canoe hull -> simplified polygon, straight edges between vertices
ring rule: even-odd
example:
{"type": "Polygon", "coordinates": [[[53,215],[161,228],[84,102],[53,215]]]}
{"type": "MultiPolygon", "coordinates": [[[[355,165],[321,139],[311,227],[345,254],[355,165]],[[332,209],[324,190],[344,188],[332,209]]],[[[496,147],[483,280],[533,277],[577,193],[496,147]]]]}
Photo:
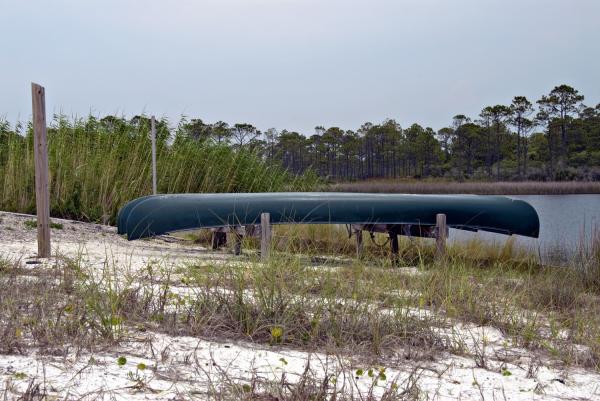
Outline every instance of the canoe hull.
{"type": "Polygon", "coordinates": [[[118,218],[118,231],[132,240],[176,231],[200,228],[260,224],[260,213],[269,212],[272,224],[396,224],[430,226],[435,224],[437,213],[445,213],[448,227],[475,231],[479,230],[536,237],[539,232],[539,220],[535,209],[526,202],[498,196],[456,195],[418,195],[339,193],[239,193],[235,194],[177,194],[149,196],[131,201],[121,209],[118,218]]]}

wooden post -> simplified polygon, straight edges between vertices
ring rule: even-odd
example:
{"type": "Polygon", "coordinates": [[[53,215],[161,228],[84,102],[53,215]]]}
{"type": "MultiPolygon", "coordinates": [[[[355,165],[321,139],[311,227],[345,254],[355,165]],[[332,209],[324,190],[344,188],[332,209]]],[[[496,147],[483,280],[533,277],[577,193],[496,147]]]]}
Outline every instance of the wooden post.
{"type": "Polygon", "coordinates": [[[211,244],[212,250],[216,250],[226,245],[227,243],[227,236],[226,229],[223,227],[217,227],[219,228],[215,228],[211,229],[212,233],[211,244]]]}
{"type": "Polygon", "coordinates": [[[234,250],[233,248],[234,255],[238,256],[241,255],[242,249],[241,250],[242,244],[242,237],[236,233],[233,234],[235,235],[234,250]]]}
{"type": "Polygon", "coordinates": [[[45,103],[45,89],[37,84],[31,83],[32,95],[32,102],[34,142],[35,178],[36,200],[38,256],[42,258],[50,257],[51,250],[50,239],[49,212],[48,160],[47,151],[47,133],[45,103]]]}
{"type": "Polygon", "coordinates": [[[212,230],[211,231],[211,249],[213,250],[217,250],[219,247],[219,243],[220,241],[216,231],[212,230]]]}
{"type": "Polygon", "coordinates": [[[355,229],[354,232],[356,236],[356,252],[357,258],[361,258],[362,257],[364,245],[363,244],[363,234],[362,227],[358,226],[356,227],[359,227],[355,229]]]}
{"type": "Polygon", "coordinates": [[[262,213],[261,216],[261,259],[263,262],[267,260],[269,256],[270,249],[271,243],[271,235],[270,214],[268,213],[262,213]]]}
{"type": "Polygon", "coordinates": [[[397,232],[393,231],[390,231],[388,235],[389,235],[390,242],[391,248],[391,261],[393,266],[397,266],[399,263],[399,241],[397,232]]]}
{"type": "Polygon", "coordinates": [[[437,214],[436,217],[436,259],[439,260],[443,259],[446,255],[446,241],[447,237],[446,214],[437,214]]]}
{"type": "Polygon", "coordinates": [[[233,249],[234,255],[241,255],[242,251],[242,241],[246,231],[244,226],[235,226],[232,230],[234,237],[234,247],[233,249]]]}
{"type": "Polygon", "coordinates": [[[157,193],[156,160],[156,134],[155,117],[151,115],[151,130],[152,152],[152,178],[153,194],[156,195],[157,193]]]}

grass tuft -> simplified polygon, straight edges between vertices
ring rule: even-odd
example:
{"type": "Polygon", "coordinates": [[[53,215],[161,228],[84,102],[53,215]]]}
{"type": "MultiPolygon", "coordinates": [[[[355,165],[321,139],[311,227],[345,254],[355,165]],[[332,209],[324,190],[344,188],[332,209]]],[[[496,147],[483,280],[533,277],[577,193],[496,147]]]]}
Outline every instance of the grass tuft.
{"type": "MultiPolygon", "coordinates": [[[[37,221],[35,220],[25,220],[24,225],[29,229],[37,229],[37,221]]],[[[59,223],[51,222],[50,223],[49,225],[51,229],[62,229],[64,228],[63,224],[59,223]]]]}

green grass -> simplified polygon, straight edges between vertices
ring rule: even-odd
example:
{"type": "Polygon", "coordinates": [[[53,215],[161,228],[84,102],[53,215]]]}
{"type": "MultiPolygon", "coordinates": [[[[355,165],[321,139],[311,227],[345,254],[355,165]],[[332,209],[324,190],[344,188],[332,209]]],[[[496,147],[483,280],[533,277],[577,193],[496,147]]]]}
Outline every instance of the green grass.
{"type": "MultiPolygon", "coordinates": [[[[24,223],[25,226],[30,229],[36,229],[37,227],[37,221],[35,220],[26,220],[24,223]]],[[[49,225],[51,229],[59,229],[59,230],[64,228],[63,224],[59,223],[52,222],[51,221],[49,225]]]]}
{"type": "MultiPolygon", "coordinates": [[[[50,124],[48,131],[48,140],[51,216],[88,221],[113,223],[120,207],[128,201],[151,193],[151,146],[149,136],[149,119],[142,118],[135,122],[118,119],[97,119],[91,116],[86,119],[69,119],[58,115],[50,124]]],[[[157,156],[158,188],[159,193],[250,192],[307,190],[314,188],[318,181],[315,176],[309,175],[298,177],[289,174],[279,167],[270,165],[263,161],[260,156],[249,150],[234,150],[230,147],[189,140],[177,130],[173,135],[164,128],[158,130],[157,156]]],[[[0,210],[35,214],[33,142],[31,129],[27,128],[24,136],[9,132],[0,132],[0,210]]]]}

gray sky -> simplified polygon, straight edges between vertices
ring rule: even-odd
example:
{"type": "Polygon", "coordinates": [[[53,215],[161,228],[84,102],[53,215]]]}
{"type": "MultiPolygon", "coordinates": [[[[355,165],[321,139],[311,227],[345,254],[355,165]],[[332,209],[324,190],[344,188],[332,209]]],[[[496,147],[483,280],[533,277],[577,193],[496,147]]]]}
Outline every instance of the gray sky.
{"type": "Polygon", "coordinates": [[[183,114],[208,121],[249,122],[263,130],[274,126],[311,134],[316,124],[354,130],[367,120],[376,123],[394,117],[403,127],[415,122],[437,129],[449,124],[453,115],[461,113],[475,117],[486,104],[509,103],[514,95],[525,95],[533,101],[563,82],[581,90],[590,106],[600,102],[600,0],[265,0],[100,0],[0,0],[0,115],[12,122],[31,117],[30,81],[46,86],[47,111],[79,115],[116,113],[130,116],[143,112],[176,120],[183,114]]]}

